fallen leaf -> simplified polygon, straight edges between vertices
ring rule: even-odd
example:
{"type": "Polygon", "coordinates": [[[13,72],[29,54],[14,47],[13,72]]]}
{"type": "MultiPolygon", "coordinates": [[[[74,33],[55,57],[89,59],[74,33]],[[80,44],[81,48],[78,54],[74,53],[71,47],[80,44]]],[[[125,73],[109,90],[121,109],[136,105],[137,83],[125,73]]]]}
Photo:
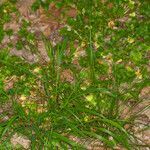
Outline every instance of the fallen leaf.
{"type": "Polygon", "coordinates": [[[19,134],[15,133],[10,140],[12,145],[15,147],[17,147],[17,145],[21,145],[24,149],[29,149],[31,142],[28,138],[22,135],[17,135],[19,134]]]}
{"type": "Polygon", "coordinates": [[[115,25],[114,21],[109,21],[108,23],[108,27],[112,29],[113,29],[115,25]]]}
{"type": "Polygon", "coordinates": [[[11,79],[4,80],[4,90],[7,91],[13,88],[15,83],[16,81],[17,83],[17,77],[15,75],[10,78],[11,79]]]}
{"type": "Polygon", "coordinates": [[[61,79],[62,81],[66,81],[72,83],[74,80],[73,74],[71,70],[70,69],[66,69],[67,70],[63,70],[61,73],[61,79]]]}

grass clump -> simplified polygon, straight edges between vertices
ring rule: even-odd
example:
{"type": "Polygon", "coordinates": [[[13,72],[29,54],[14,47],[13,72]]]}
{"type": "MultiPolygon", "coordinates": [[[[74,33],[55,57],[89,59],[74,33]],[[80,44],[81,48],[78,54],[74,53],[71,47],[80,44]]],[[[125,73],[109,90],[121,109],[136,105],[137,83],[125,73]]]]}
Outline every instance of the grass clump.
{"type": "MultiPolygon", "coordinates": [[[[148,64],[148,54],[147,19],[147,14],[148,8],[145,8],[148,2],[130,1],[107,1],[99,2],[98,0],[90,1],[79,0],[77,4],[74,1],[64,2],[68,7],[74,5],[78,12],[76,18],[68,18],[67,22],[67,26],[63,28],[60,32],[64,37],[63,41],[52,47],[48,39],[43,38],[50,62],[42,65],[37,63],[29,64],[18,58],[9,56],[5,48],[0,54],[0,85],[1,101],[7,101],[12,104],[11,107],[12,113],[7,111],[5,112],[9,119],[5,121],[0,122],[0,143],[2,147],[9,146],[9,141],[14,133],[19,133],[27,137],[31,142],[30,149],[87,149],[85,142],[90,140],[95,141],[100,141],[101,143],[98,147],[105,147],[113,149],[119,147],[127,149],[136,149],[136,139],[129,128],[134,125],[135,115],[130,115],[124,114],[122,108],[131,111],[141,100],[139,96],[141,89],[149,85],[149,79],[147,66],[148,64]],[[13,87],[5,89],[8,82],[13,75],[13,87]],[[81,142],[72,141],[71,136],[79,138],[81,142]],[[126,109],[126,104],[132,102],[136,104],[126,109]],[[145,17],[139,20],[140,14],[145,17]]],[[[42,4],[45,8],[44,2],[39,1],[38,5],[42,4]]]]}

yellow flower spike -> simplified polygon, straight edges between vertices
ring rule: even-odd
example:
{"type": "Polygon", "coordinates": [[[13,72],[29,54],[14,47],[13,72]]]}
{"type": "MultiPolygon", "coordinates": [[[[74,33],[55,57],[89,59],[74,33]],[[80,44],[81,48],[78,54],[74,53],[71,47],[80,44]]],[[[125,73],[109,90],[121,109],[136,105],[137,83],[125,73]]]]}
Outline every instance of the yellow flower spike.
{"type": "Polygon", "coordinates": [[[2,11],[5,13],[7,13],[7,10],[5,9],[2,11]]]}
{"type": "Polygon", "coordinates": [[[142,75],[140,71],[140,69],[139,69],[135,72],[135,76],[136,75],[138,79],[142,79],[142,75]]]}
{"type": "Polygon", "coordinates": [[[66,25],[67,31],[71,31],[72,30],[71,27],[72,26],[66,25]]]}
{"type": "Polygon", "coordinates": [[[89,94],[91,95],[86,96],[86,98],[88,101],[92,101],[94,98],[93,94],[89,94]]]}
{"type": "Polygon", "coordinates": [[[131,0],[128,2],[133,5],[135,4],[135,2],[131,0]]]}
{"type": "Polygon", "coordinates": [[[130,13],[129,16],[131,17],[135,17],[136,15],[136,13],[134,12],[132,13],[130,13]]]}
{"type": "Polygon", "coordinates": [[[85,122],[88,122],[89,121],[89,117],[87,116],[85,116],[84,119],[85,122]]]}
{"type": "Polygon", "coordinates": [[[87,44],[83,41],[82,40],[81,47],[85,47],[86,45],[87,44]]]}
{"type": "Polygon", "coordinates": [[[86,86],[81,86],[82,91],[83,90],[86,90],[87,89],[86,86]]]}
{"type": "Polygon", "coordinates": [[[123,62],[122,61],[122,59],[120,59],[116,62],[119,63],[123,62]]]}
{"type": "Polygon", "coordinates": [[[23,75],[19,77],[21,78],[19,79],[24,80],[25,79],[25,75],[23,75]]]}
{"type": "Polygon", "coordinates": [[[40,73],[40,69],[41,71],[40,67],[36,67],[33,71],[33,73],[40,73]]]}
{"type": "Polygon", "coordinates": [[[128,42],[128,43],[132,44],[134,41],[134,39],[130,37],[129,36],[127,40],[128,42]]]}
{"type": "Polygon", "coordinates": [[[108,23],[108,27],[111,28],[113,28],[115,25],[114,21],[109,21],[108,23]]]}
{"type": "Polygon", "coordinates": [[[21,103],[21,106],[23,107],[27,106],[23,103],[21,103]]]}
{"type": "Polygon", "coordinates": [[[142,79],[143,78],[141,74],[140,76],[137,77],[140,79],[142,79]]]}
{"type": "Polygon", "coordinates": [[[87,101],[91,103],[92,105],[96,106],[95,98],[93,94],[90,94],[85,97],[87,101]]]}
{"type": "Polygon", "coordinates": [[[24,95],[21,95],[20,98],[20,100],[24,101],[28,98],[24,95]]]}
{"type": "Polygon", "coordinates": [[[127,71],[133,71],[133,70],[130,66],[126,66],[127,71]]]}

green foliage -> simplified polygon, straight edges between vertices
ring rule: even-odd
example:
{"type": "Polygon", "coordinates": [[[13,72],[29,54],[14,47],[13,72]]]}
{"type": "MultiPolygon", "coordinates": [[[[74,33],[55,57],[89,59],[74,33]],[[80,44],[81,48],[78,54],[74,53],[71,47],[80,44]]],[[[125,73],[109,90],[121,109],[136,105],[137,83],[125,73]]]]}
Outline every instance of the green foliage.
{"type": "MultiPolygon", "coordinates": [[[[60,32],[65,39],[53,48],[48,40],[43,37],[50,61],[47,65],[34,64],[30,65],[15,57],[10,57],[6,51],[0,53],[0,89],[1,99],[6,100],[9,96],[13,101],[13,106],[14,116],[4,124],[0,124],[0,130],[1,140],[6,134],[10,139],[11,135],[7,132],[13,133],[18,132],[27,136],[32,142],[31,149],[66,149],[70,147],[74,149],[84,149],[85,147],[69,139],[69,134],[81,138],[91,138],[101,140],[106,147],[113,149],[117,146],[120,145],[126,149],[132,149],[136,148],[130,131],[124,127],[134,123],[132,117],[127,116],[128,119],[121,118],[122,113],[120,110],[122,104],[131,100],[137,104],[139,101],[139,93],[144,87],[149,85],[149,75],[147,70],[149,50],[149,38],[148,34],[149,24],[148,20],[149,12],[148,1],[116,0],[112,1],[86,0],[65,0],[57,2],[53,0],[36,0],[32,7],[35,11],[41,6],[48,11],[50,2],[55,2],[57,8],[74,6],[78,10],[76,18],[67,18],[67,24],[60,32]],[[4,78],[16,75],[18,79],[13,88],[9,91],[4,90],[4,78]],[[62,75],[64,70],[70,70],[73,79],[70,81],[63,80],[62,75]],[[84,51],[83,55],[78,55],[78,50],[84,51]],[[78,48],[75,49],[74,42],[78,42],[78,48]],[[77,58],[78,64],[72,63],[77,58]],[[70,47],[69,55],[67,50],[70,47]],[[45,104],[41,109],[42,104],[45,104]]],[[[18,33],[20,39],[15,46],[19,50],[23,48],[25,44],[29,46],[33,53],[36,51],[36,37],[26,29],[30,26],[30,22],[23,20],[22,25],[18,33]]],[[[10,6],[10,2],[5,4],[0,7],[0,11],[4,14],[0,26],[0,40],[1,42],[5,34],[9,35],[13,34],[11,30],[3,31],[3,24],[10,20],[10,15],[3,12],[4,8],[10,6]]]]}

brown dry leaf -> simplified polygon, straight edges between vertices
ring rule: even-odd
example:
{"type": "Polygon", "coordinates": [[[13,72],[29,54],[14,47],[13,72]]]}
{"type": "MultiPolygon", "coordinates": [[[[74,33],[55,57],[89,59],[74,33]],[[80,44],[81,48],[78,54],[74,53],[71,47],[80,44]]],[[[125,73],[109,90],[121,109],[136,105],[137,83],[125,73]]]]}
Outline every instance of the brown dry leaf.
{"type": "Polygon", "coordinates": [[[29,149],[31,142],[27,137],[20,135],[19,136],[16,132],[12,137],[10,141],[11,141],[11,144],[15,147],[17,147],[17,145],[21,145],[24,149],[29,149]]]}
{"type": "Polygon", "coordinates": [[[80,68],[80,65],[78,59],[74,58],[76,59],[73,59],[72,63],[80,68]]]}
{"type": "MultiPolygon", "coordinates": [[[[142,89],[140,94],[139,97],[142,101],[138,104],[135,107],[133,103],[131,106],[132,109],[130,109],[130,107],[125,104],[121,104],[123,108],[123,110],[121,111],[121,116],[122,118],[128,118],[131,117],[132,115],[138,115],[139,117],[137,118],[138,121],[141,121],[146,123],[150,122],[150,109],[147,108],[150,105],[150,101],[149,100],[150,100],[150,87],[149,86],[142,89]],[[132,108],[132,105],[134,106],[133,108],[132,108]]],[[[127,87],[127,86],[126,86],[127,87]]]]}
{"type": "Polygon", "coordinates": [[[150,130],[145,130],[147,131],[143,131],[142,134],[142,138],[147,145],[150,145],[150,138],[149,140],[150,136],[150,130]]]}
{"type": "Polygon", "coordinates": [[[4,26],[4,30],[8,30],[9,29],[13,30],[13,35],[9,37],[10,36],[5,35],[5,36],[2,41],[2,45],[0,47],[1,47],[5,48],[3,47],[7,46],[7,44],[11,42],[14,46],[15,45],[18,39],[17,33],[19,30],[20,26],[16,21],[12,21],[8,23],[5,23],[4,26]]]}
{"type": "Polygon", "coordinates": [[[6,115],[1,117],[0,118],[0,123],[8,121],[10,118],[10,117],[6,115]]]}
{"type": "Polygon", "coordinates": [[[15,21],[11,21],[13,22],[5,23],[4,26],[4,30],[12,29],[14,33],[17,33],[19,31],[20,27],[20,25],[15,21]]]}
{"type": "Polygon", "coordinates": [[[39,41],[38,44],[38,50],[40,54],[40,58],[42,63],[45,62],[49,62],[50,61],[50,57],[49,59],[45,46],[45,45],[43,41],[39,41]]]}
{"type": "Polygon", "coordinates": [[[71,135],[70,134],[69,139],[79,144],[83,144],[86,148],[88,150],[105,150],[105,149],[102,142],[101,141],[90,138],[79,138],[75,136],[71,135]]]}
{"type": "Polygon", "coordinates": [[[128,21],[129,19],[129,17],[125,17],[127,16],[124,17],[115,19],[115,21],[120,21],[118,22],[124,23],[128,21]]]}
{"type": "Polygon", "coordinates": [[[60,19],[62,11],[62,8],[58,8],[60,9],[56,8],[56,7],[54,3],[50,5],[50,8],[49,13],[54,17],[57,19],[60,19]]]}
{"type": "Polygon", "coordinates": [[[86,52],[85,49],[81,48],[83,47],[79,47],[76,49],[76,53],[75,51],[74,56],[75,58],[84,57],[86,56],[86,52]]]}
{"type": "Polygon", "coordinates": [[[48,10],[47,14],[44,9],[40,8],[38,11],[38,16],[37,16],[33,14],[32,14],[28,17],[31,18],[32,28],[34,31],[35,32],[42,32],[46,37],[50,37],[54,32],[55,34],[55,31],[62,27],[62,25],[59,20],[60,16],[59,18],[60,13],[59,15],[57,14],[59,16],[54,16],[57,15],[53,12],[58,11],[60,10],[57,10],[53,5],[51,9],[50,7],[50,10],[48,10]],[[50,15],[47,15],[48,14],[50,15]]]}
{"type": "Polygon", "coordinates": [[[144,87],[141,91],[140,96],[141,99],[145,99],[150,100],[150,86],[146,86],[148,87],[144,87]]]}
{"type": "Polygon", "coordinates": [[[1,43],[0,48],[4,48],[6,45],[7,47],[7,45],[10,41],[10,40],[9,36],[5,35],[1,43]]]}
{"type": "Polygon", "coordinates": [[[11,78],[4,81],[4,90],[7,91],[13,88],[15,83],[16,81],[17,83],[17,77],[15,75],[11,77],[11,78]]]}
{"type": "Polygon", "coordinates": [[[20,50],[19,51],[14,48],[14,50],[13,48],[10,52],[10,55],[15,56],[17,56],[23,59],[24,59],[29,63],[34,63],[38,61],[37,56],[36,55],[31,53],[31,52],[24,49],[20,50]]]}
{"type": "Polygon", "coordinates": [[[113,7],[113,3],[110,3],[106,6],[110,9],[113,7]]]}
{"type": "Polygon", "coordinates": [[[70,9],[67,13],[66,15],[70,17],[75,18],[77,15],[77,10],[74,8],[70,8],[70,9]]]}
{"type": "Polygon", "coordinates": [[[20,0],[17,4],[18,9],[22,16],[27,17],[28,17],[32,4],[36,1],[34,0],[20,0]]]}
{"type": "Polygon", "coordinates": [[[43,32],[44,36],[49,37],[51,32],[51,27],[49,25],[45,25],[45,26],[38,28],[42,31],[40,32],[43,32]]]}
{"type": "Polygon", "coordinates": [[[108,77],[105,75],[101,75],[99,78],[99,80],[104,81],[108,80],[108,77]]]}
{"type": "Polygon", "coordinates": [[[59,30],[56,30],[50,34],[49,38],[52,44],[52,46],[55,46],[64,39],[63,38],[59,33],[59,30]]]}
{"type": "Polygon", "coordinates": [[[62,81],[66,81],[71,83],[74,82],[74,79],[72,71],[69,69],[65,69],[67,70],[63,70],[61,74],[61,79],[62,81]]]}
{"type": "Polygon", "coordinates": [[[108,27],[112,29],[113,29],[115,25],[114,21],[109,21],[108,23],[108,27]]]}

